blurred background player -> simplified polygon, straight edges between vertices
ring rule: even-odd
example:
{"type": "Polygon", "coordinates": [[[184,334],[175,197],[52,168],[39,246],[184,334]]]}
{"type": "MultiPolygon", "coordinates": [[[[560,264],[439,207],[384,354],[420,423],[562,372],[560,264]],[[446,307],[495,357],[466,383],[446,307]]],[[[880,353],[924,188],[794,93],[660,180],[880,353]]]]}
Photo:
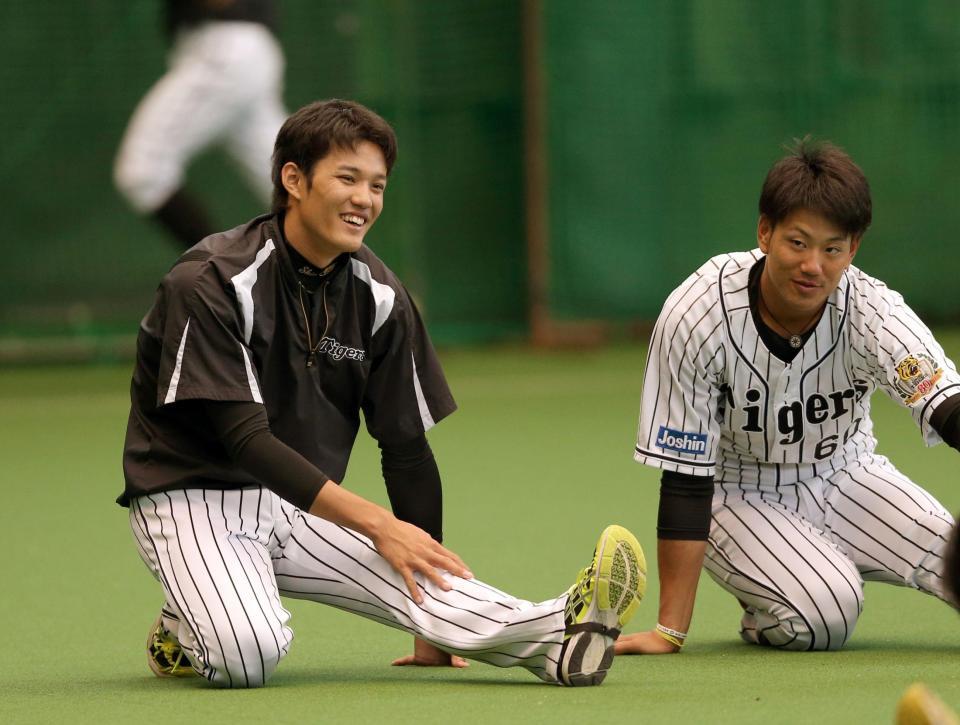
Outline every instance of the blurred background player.
{"type": "Polygon", "coordinates": [[[740,635],[748,643],[791,650],[836,650],[850,638],[862,610],[864,579],[908,586],[950,602],[944,565],[954,519],[942,505],[877,453],[869,402],[876,388],[910,411],[928,446],[944,441],[960,449],[960,375],[933,335],[896,292],[850,264],[872,219],[870,188],[860,168],[838,147],[803,140],[769,170],[761,192],[756,250],[715,256],[690,276],[666,301],[652,337],[645,373],[635,460],[662,469],[658,537],[661,590],[657,629],[621,639],[617,652],[666,653],[679,651],[686,639],[702,562],[713,579],[743,605],[740,635]]]}
{"type": "Polygon", "coordinates": [[[222,144],[266,209],[271,195],[270,156],[276,134],[287,114],[282,103],[284,55],[275,35],[276,14],[274,0],[166,0],[165,25],[172,42],[167,70],[139,103],[128,125],[115,160],[114,179],[118,189],[136,211],[157,220],[185,249],[218,229],[209,221],[205,206],[183,188],[185,170],[193,158],[212,144],[222,144]]]}

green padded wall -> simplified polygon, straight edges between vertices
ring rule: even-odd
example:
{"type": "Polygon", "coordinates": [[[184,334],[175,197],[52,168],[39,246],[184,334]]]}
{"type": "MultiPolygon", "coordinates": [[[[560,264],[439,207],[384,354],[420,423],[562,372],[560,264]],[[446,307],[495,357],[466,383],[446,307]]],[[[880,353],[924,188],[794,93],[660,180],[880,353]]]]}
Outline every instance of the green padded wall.
{"type": "MultiPolygon", "coordinates": [[[[400,152],[381,218],[366,240],[398,272],[421,302],[432,331],[440,343],[521,333],[525,315],[521,147],[520,7],[511,0],[286,0],[280,3],[280,35],[287,56],[286,101],[291,110],[317,98],[336,96],[359,99],[384,115],[398,129],[400,152]]],[[[0,291],[0,336],[80,335],[135,331],[158,281],[175,257],[175,247],[150,223],[132,214],[111,186],[112,159],[129,115],[142,95],[163,71],[166,42],[160,29],[160,0],[86,0],[79,2],[11,0],[0,5],[0,83],[5,101],[0,105],[0,188],[6,226],[3,244],[4,284],[0,291]]],[[[217,224],[226,229],[261,211],[219,151],[211,149],[190,170],[188,184],[208,200],[217,224]]]]}
{"type": "Polygon", "coordinates": [[[544,17],[550,173],[551,310],[557,318],[655,318],[666,294],[712,254],[755,246],[756,205],[763,177],[789,139],[809,133],[844,146],[866,171],[874,194],[874,221],[856,263],[886,280],[932,320],[960,320],[960,296],[955,291],[960,259],[953,237],[960,223],[960,5],[949,0],[902,2],[898,0],[610,0],[585,4],[576,0],[544,0],[544,17]]]}

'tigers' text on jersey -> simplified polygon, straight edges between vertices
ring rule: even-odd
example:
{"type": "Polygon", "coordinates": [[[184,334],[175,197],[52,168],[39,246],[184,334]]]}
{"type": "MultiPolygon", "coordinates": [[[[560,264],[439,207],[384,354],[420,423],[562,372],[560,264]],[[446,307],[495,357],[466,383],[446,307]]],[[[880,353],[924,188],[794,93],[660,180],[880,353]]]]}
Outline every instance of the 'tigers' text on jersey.
{"type": "Polygon", "coordinates": [[[321,341],[315,352],[329,355],[334,361],[339,361],[345,358],[350,360],[361,361],[365,361],[365,350],[340,344],[337,340],[329,336],[324,336],[321,341]]]}

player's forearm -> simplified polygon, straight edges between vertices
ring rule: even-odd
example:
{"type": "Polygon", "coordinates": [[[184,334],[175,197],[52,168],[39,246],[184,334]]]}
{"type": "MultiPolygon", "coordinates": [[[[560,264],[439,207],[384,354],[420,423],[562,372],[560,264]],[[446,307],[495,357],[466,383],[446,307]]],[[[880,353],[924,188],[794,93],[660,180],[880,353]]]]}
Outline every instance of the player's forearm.
{"type": "Polygon", "coordinates": [[[309,509],[309,513],[354,530],[372,539],[395,517],[384,508],[345,489],[338,485],[329,485],[332,481],[320,489],[309,509]]]}
{"type": "Polygon", "coordinates": [[[658,539],[658,564],[660,588],[660,594],[658,622],[665,627],[687,633],[691,622],[700,573],[706,548],[706,541],[675,540],[658,539]]]}
{"type": "Polygon", "coordinates": [[[438,542],[442,542],[442,485],[437,463],[425,436],[421,435],[402,444],[386,444],[380,441],[382,471],[393,512],[396,517],[422,529],[438,542]]]}

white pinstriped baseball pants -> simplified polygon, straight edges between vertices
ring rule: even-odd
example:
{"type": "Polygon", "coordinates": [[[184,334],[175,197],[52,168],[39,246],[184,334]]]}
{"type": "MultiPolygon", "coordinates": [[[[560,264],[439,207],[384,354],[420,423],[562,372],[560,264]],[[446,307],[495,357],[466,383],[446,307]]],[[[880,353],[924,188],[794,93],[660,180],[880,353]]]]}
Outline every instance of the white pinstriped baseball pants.
{"type": "Polygon", "coordinates": [[[943,560],[953,524],[952,517],[939,502],[896,470],[885,457],[873,455],[845,468],[792,485],[744,486],[725,485],[715,496],[705,566],[712,578],[746,605],[740,635],[748,642],[795,650],[838,650],[851,636],[863,607],[863,581],[870,580],[912,587],[944,600],[943,560]]]}
{"type": "Polygon", "coordinates": [[[279,43],[269,30],[258,23],[238,21],[209,21],[179,32],[170,53],[169,68],[142,99],[132,115],[114,163],[114,183],[135,209],[143,213],[155,212],[183,182],[185,167],[194,156],[213,143],[222,143],[243,174],[249,186],[266,203],[271,195],[271,157],[275,138],[287,114],[282,102],[284,59],[279,43]]]}
{"type": "Polygon", "coordinates": [[[251,487],[229,491],[194,489],[171,491],[140,497],[130,503],[130,522],[140,555],[165,590],[164,624],[178,639],[197,671],[212,682],[227,687],[263,686],[287,651],[294,636],[279,595],[322,602],[409,632],[449,652],[502,667],[521,666],[547,682],[557,683],[557,662],[563,640],[565,595],[538,604],[516,599],[481,582],[446,575],[454,588],[446,593],[418,576],[425,598],[420,606],[412,600],[403,580],[362,535],[299,510],[263,487],[251,487]]]}

